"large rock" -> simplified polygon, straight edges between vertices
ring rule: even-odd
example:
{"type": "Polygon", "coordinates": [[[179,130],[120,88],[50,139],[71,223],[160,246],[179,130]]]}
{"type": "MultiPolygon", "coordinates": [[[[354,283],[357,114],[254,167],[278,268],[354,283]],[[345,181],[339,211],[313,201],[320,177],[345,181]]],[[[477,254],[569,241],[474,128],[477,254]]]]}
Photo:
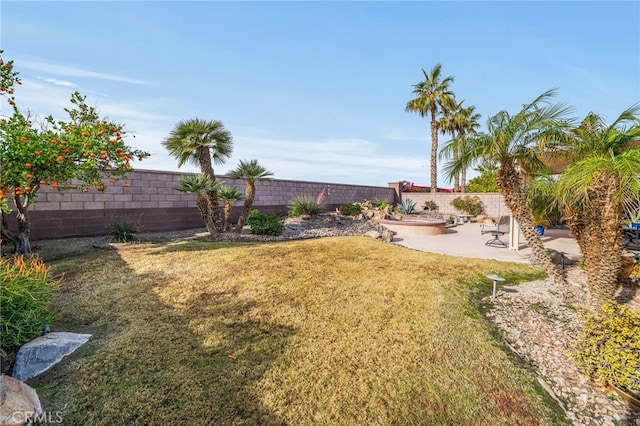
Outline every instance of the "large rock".
{"type": "Polygon", "coordinates": [[[0,425],[8,426],[32,424],[31,420],[34,416],[37,417],[42,414],[42,409],[40,401],[35,390],[24,383],[14,378],[4,375],[0,375],[0,425]]]}
{"type": "Polygon", "coordinates": [[[57,363],[65,356],[75,351],[78,347],[87,342],[91,335],[65,332],[52,332],[37,338],[21,347],[16,357],[12,376],[17,379],[23,381],[42,373],[57,363]]]}

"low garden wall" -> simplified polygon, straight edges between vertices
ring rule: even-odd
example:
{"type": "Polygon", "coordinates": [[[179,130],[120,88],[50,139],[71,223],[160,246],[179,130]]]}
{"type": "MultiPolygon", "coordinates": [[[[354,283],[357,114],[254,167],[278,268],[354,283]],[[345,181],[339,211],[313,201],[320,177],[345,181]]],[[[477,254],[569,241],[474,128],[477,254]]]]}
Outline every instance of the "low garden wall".
{"type": "MultiPolygon", "coordinates": [[[[137,170],[128,174],[127,181],[121,181],[107,187],[105,193],[72,191],[62,194],[49,187],[43,187],[38,191],[37,202],[30,207],[31,240],[106,235],[111,224],[123,219],[139,226],[142,232],[170,231],[204,227],[198,212],[194,195],[182,193],[174,189],[181,177],[189,173],[137,170]]],[[[324,203],[332,210],[344,203],[375,199],[396,203],[399,196],[397,192],[398,184],[391,184],[387,187],[383,187],[274,179],[256,182],[256,196],[254,207],[262,211],[276,211],[286,213],[287,207],[297,195],[324,195],[324,203]]],[[[218,176],[227,185],[236,187],[244,194],[245,181],[218,176]]],[[[236,220],[242,208],[242,201],[234,204],[232,220],[236,220]]],[[[9,228],[16,230],[17,226],[14,214],[9,217],[9,228]]]]}
{"type": "Polygon", "coordinates": [[[469,196],[473,197],[476,196],[480,199],[485,214],[493,218],[498,218],[504,215],[509,215],[510,211],[506,206],[502,195],[498,193],[444,193],[440,192],[436,193],[422,192],[401,192],[401,200],[410,199],[416,203],[416,210],[421,210],[425,201],[434,201],[438,207],[438,212],[445,216],[451,215],[454,216],[464,213],[454,208],[451,203],[455,198],[469,196]]]}

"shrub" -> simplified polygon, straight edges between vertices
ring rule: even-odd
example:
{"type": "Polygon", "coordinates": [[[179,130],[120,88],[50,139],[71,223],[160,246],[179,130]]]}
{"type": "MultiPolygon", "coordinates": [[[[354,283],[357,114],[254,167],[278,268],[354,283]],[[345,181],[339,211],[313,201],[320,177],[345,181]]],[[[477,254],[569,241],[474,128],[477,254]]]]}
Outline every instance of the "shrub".
{"type": "Polygon", "coordinates": [[[483,209],[480,199],[476,196],[465,196],[463,197],[458,197],[451,201],[451,205],[455,208],[459,210],[464,212],[469,215],[476,216],[482,213],[483,209]]]}
{"type": "Polygon", "coordinates": [[[402,214],[410,214],[414,211],[416,204],[416,202],[415,202],[410,199],[405,199],[402,203],[397,205],[397,210],[402,214]]]}
{"type": "Polygon", "coordinates": [[[438,211],[438,205],[432,200],[428,200],[424,202],[423,207],[422,205],[423,210],[432,211],[438,211]]]}
{"type": "Polygon", "coordinates": [[[295,198],[292,202],[289,208],[289,216],[294,217],[305,215],[313,216],[318,214],[324,210],[324,205],[318,198],[311,195],[300,195],[295,198]]]}
{"type": "Polygon", "coordinates": [[[123,243],[127,242],[131,242],[136,239],[136,235],[135,235],[138,231],[138,226],[132,223],[125,217],[113,221],[109,228],[109,234],[114,241],[123,243]]]}
{"type": "Polygon", "coordinates": [[[348,216],[355,216],[361,213],[362,209],[360,205],[358,204],[351,203],[347,203],[342,205],[339,207],[339,212],[341,215],[348,216]]]}
{"type": "Polygon", "coordinates": [[[257,210],[252,210],[248,216],[247,223],[250,227],[253,234],[260,235],[264,235],[277,236],[281,235],[284,229],[284,224],[282,219],[277,213],[273,212],[264,213],[264,214],[257,210]]]}
{"type": "Polygon", "coordinates": [[[640,391],[640,312],[630,311],[627,307],[619,305],[614,302],[609,302],[603,306],[601,315],[587,315],[584,326],[583,337],[578,343],[573,356],[577,364],[585,374],[596,381],[606,385],[617,385],[633,391],[640,391]]]}
{"type": "Polygon", "coordinates": [[[42,334],[44,326],[52,324],[54,316],[50,307],[57,288],[57,283],[50,281],[48,275],[48,271],[44,263],[35,257],[27,258],[20,256],[12,259],[0,259],[0,306],[2,310],[0,317],[0,356],[5,357],[8,351],[14,351],[24,344],[42,334]]]}

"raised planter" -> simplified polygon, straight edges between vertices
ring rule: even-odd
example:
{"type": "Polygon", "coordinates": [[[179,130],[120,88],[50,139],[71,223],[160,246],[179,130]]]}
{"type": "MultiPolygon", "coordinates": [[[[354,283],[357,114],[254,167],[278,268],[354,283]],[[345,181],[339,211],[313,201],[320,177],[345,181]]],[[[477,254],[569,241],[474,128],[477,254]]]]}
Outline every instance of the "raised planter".
{"type": "Polygon", "coordinates": [[[446,234],[446,221],[437,219],[430,219],[426,218],[422,219],[404,218],[401,221],[381,219],[376,219],[378,223],[395,232],[400,236],[424,236],[446,234]]]}

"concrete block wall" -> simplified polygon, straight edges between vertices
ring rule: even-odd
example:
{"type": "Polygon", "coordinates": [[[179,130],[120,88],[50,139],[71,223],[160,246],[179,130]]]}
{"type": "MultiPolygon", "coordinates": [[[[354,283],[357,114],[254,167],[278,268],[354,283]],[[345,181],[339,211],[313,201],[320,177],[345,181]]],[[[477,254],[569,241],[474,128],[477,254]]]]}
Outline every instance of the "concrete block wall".
{"type": "MultiPolygon", "coordinates": [[[[56,190],[49,187],[43,187],[38,191],[36,203],[29,207],[32,240],[107,235],[110,224],[123,219],[139,226],[142,232],[167,231],[200,228],[203,224],[198,212],[194,195],[182,193],[174,189],[181,177],[189,173],[137,170],[128,174],[126,179],[107,186],[105,193],[71,191],[61,194],[56,190]]],[[[298,195],[318,195],[324,192],[324,203],[332,210],[344,203],[375,199],[394,202],[395,194],[393,187],[382,187],[275,179],[256,182],[256,197],[254,205],[258,210],[285,213],[292,200],[298,195]]],[[[217,176],[226,185],[235,186],[244,194],[245,181],[231,179],[225,176],[217,176]]],[[[242,202],[236,202],[233,209],[232,221],[236,220],[242,208],[242,202]]],[[[9,219],[9,227],[15,230],[17,226],[14,213],[9,219]]]]}
{"type": "Polygon", "coordinates": [[[451,201],[458,197],[471,196],[475,196],[479,197],[484,209],[484,213],[493,218],[498,218],[503,215],[509,215],[510,211],[506,206],[502,195],[498,193],[444,193],[402,192],[402,200],[410,199],[416,203],[416,209],[420,211],[425,201],[432,200],[439,206],[438,212],[445,216],[462,214],[451,205],[451,201]]]}

